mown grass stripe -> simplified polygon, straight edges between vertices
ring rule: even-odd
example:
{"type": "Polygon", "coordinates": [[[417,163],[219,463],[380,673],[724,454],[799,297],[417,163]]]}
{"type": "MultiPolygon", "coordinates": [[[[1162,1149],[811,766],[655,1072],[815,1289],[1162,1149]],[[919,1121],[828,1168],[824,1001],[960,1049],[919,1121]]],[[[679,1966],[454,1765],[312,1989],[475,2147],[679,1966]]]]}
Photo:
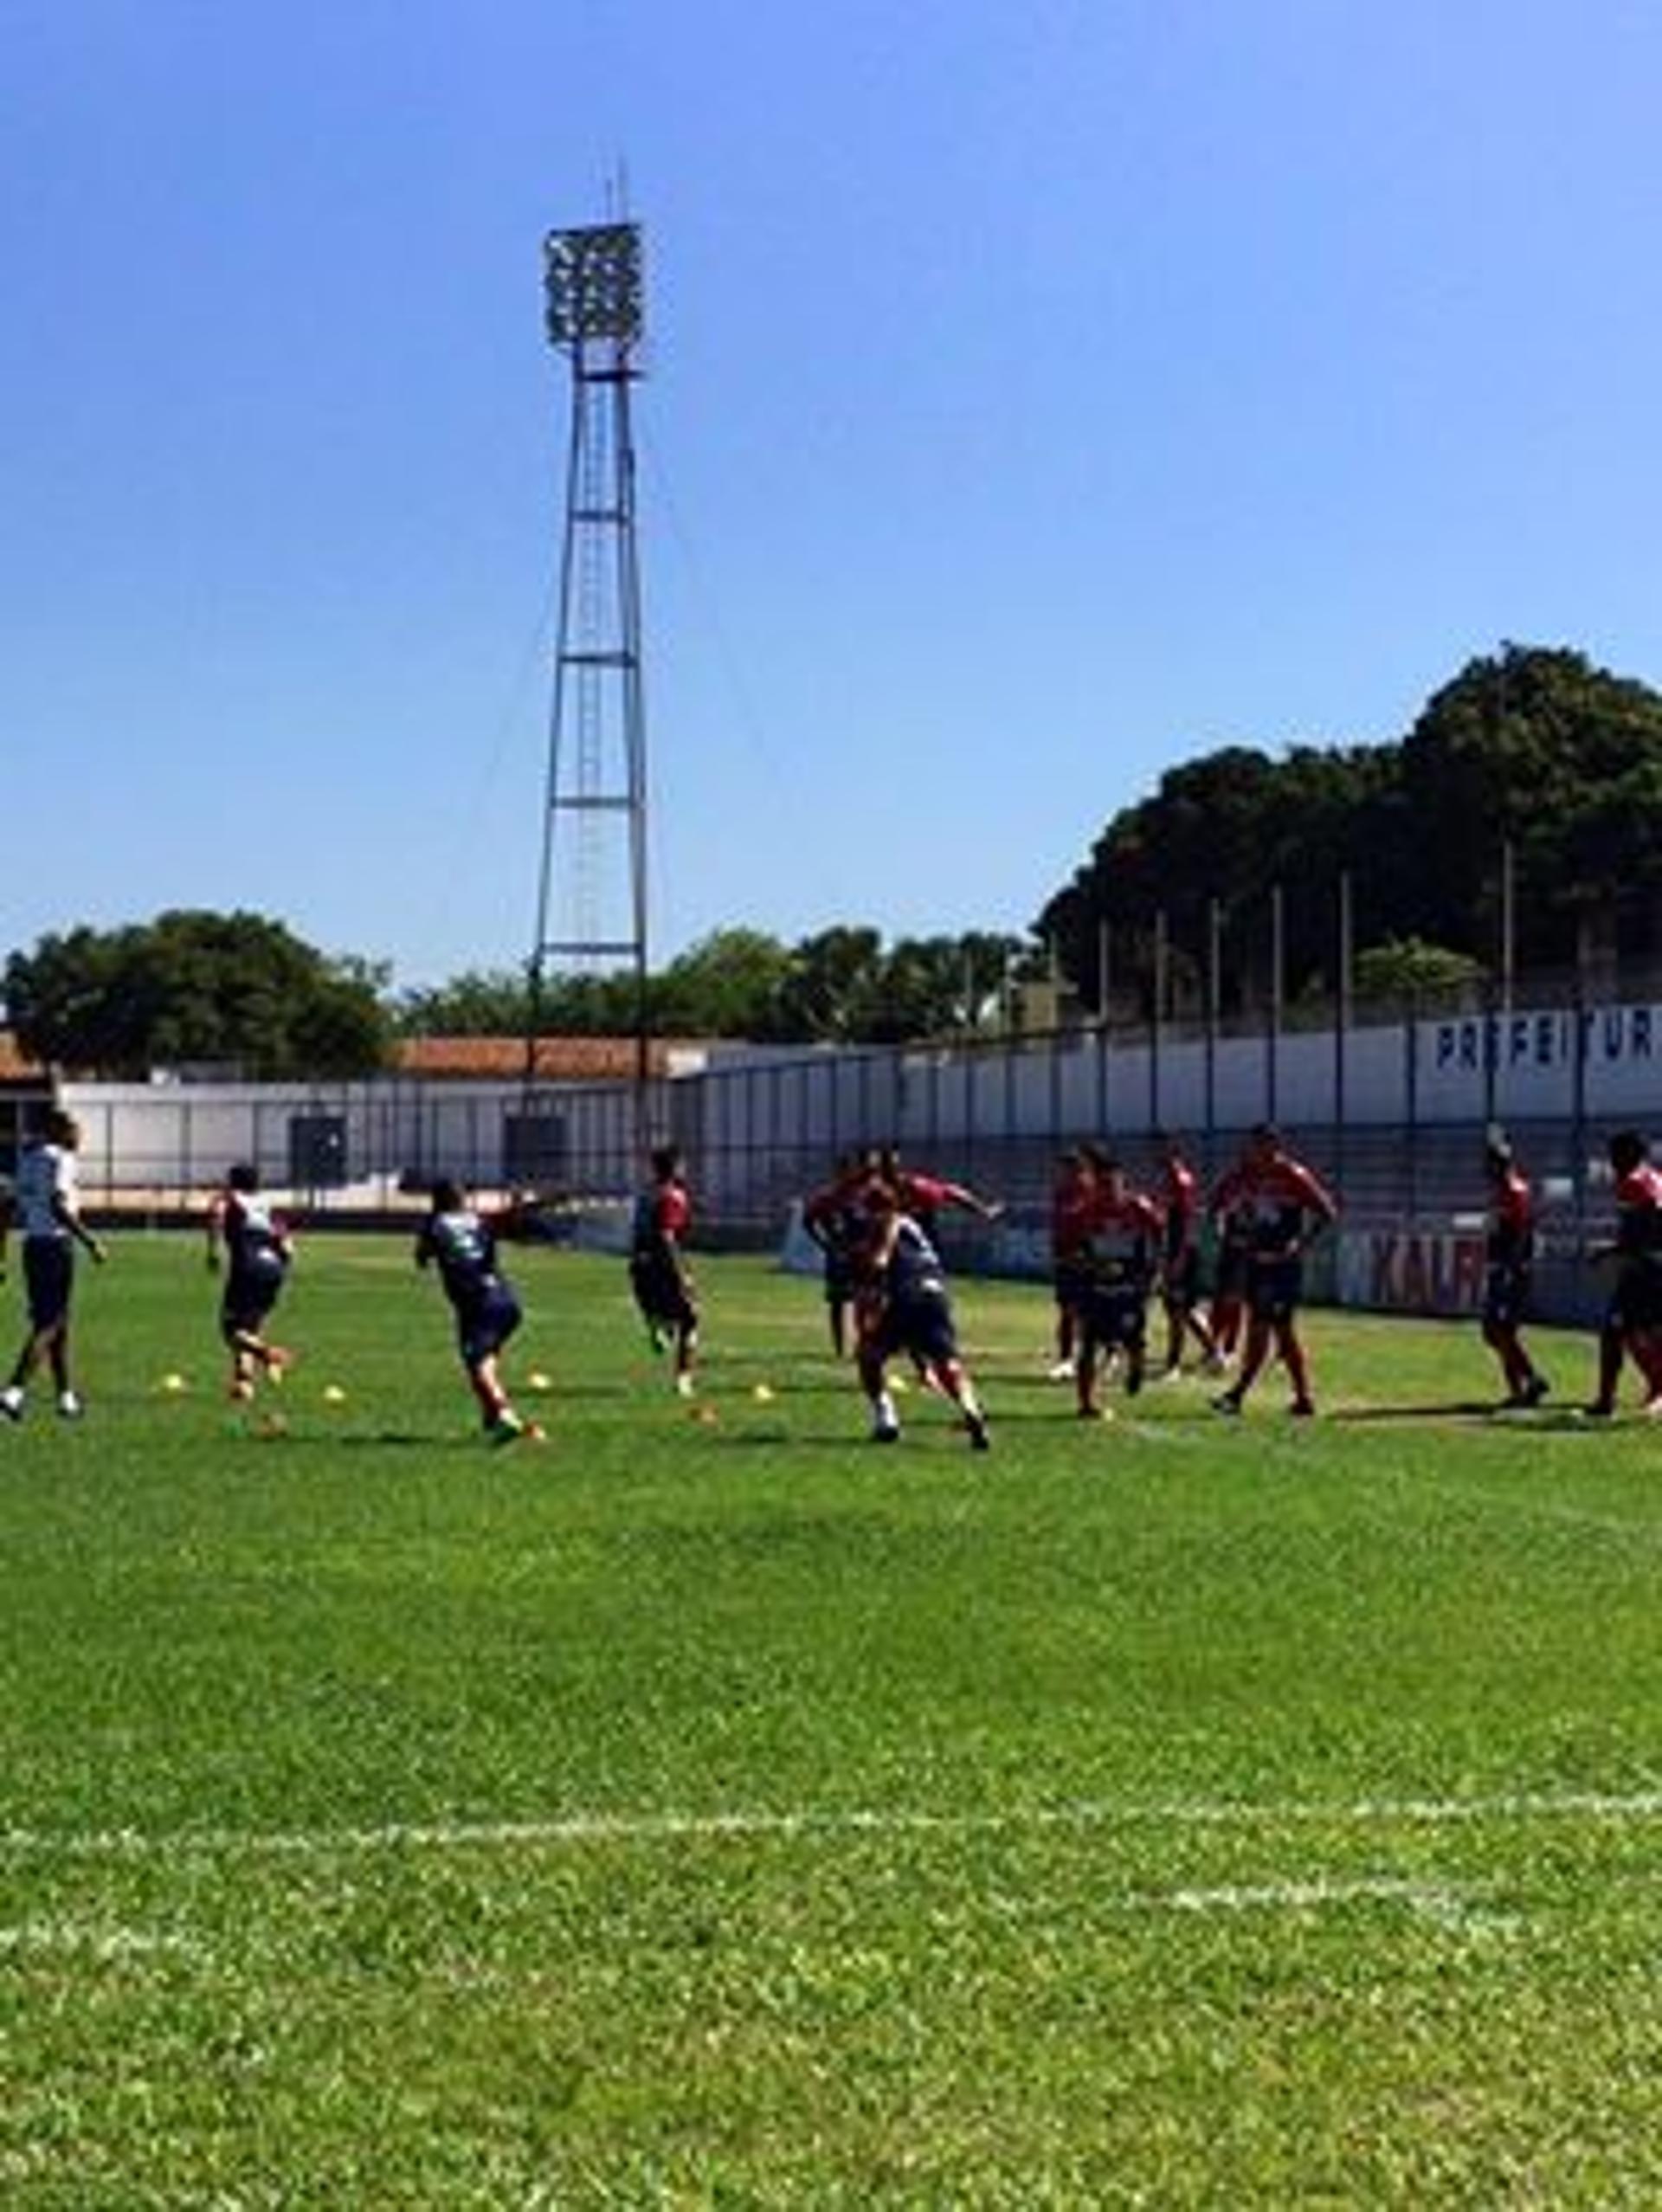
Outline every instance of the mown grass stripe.
{"type": "Polygon", "coordinates": [[[1662,1791],[1505,1792],[1467,1798],[1398,1797],[1326,1802],[1195,1800],[1095,1802],[959,1813],[902,1809],[754,1810],[624,1814],[583,1813],[528,1821],[491,1822],[387,1822],[367,1827],[271,1831],[218,1829],[54,1831],[16,1828],[0,1832],[0,1855],[13,1857],[321,1856],[392,1850],[544,1850],[601,1844],[650,1845],[664,1841],[873,1834],[943,1834],[1162,1825],[1175,1827],[1422,1826],[1578,1820],[1614,1824],[1662,1820],[1662,1791]]]}

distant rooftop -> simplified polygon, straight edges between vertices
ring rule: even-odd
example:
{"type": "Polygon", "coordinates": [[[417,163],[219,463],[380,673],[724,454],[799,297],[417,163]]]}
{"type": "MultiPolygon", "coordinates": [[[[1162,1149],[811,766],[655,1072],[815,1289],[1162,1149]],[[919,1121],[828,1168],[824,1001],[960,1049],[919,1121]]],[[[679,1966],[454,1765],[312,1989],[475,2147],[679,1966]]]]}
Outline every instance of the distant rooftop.
{"type": "Polygon", "coordinates": [[[11,1032],[0,1028],[0,1084],[10,1086],[42,1085],[48,1080],[48,1070],[23,1053],[11,1032]]]}
{"type": "MultiPolygon", "coordinates": [[[[526,1074],[526,1041],[512,1036],[436,1036],[404,1040],[396,1048],[395,1064],[399,1074],[422,1078],[501,1081],[517,1080],[526,1074]]],[[[632,1080],[637,1068],[637,1042],[631,1037],[570,1036],[538,1039],[533,1077],[539,1081],[623,1082],[632,1080]]],[[[706,1047],[694,1040],[653,1039],[647,1042],[647,1071],[655,1077],[692,1072],[705,1065],[706,1047]]]]}

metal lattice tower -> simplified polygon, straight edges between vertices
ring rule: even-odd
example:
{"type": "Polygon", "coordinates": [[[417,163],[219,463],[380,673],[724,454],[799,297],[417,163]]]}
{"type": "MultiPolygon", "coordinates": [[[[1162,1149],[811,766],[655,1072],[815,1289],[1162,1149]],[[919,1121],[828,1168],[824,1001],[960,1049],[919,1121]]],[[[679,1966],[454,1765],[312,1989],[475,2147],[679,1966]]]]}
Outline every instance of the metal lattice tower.
{"type": "Polygon", "coordinates": [[[531,1010],[526,1075],[533,1080],[547,978],[556,968],[570,975],[633,974],[638,1081],[647,1074],[646,748],[631,402],[643,331],[642,246],[637,224],[615,222],[550,233],[544,242],[546,328],[551,345],[569,359],[572,371],[565,501],[537,934],[530,966],[531,1010]]]}

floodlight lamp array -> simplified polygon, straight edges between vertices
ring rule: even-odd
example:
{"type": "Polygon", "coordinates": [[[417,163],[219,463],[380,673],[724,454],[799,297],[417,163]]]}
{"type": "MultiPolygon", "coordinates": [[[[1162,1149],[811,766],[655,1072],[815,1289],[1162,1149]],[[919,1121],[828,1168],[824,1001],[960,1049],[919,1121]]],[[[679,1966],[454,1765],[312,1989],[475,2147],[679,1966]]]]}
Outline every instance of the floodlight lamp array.
{"type": "Polygon", "coordinates": [[[577,349],[591,341],[606,340],[627,348],[641,339],[643,289],[640,226],[631,223],[618,223],[550,232],[544,242],[546,327],[550,342],[558,349],[577,349]]]}

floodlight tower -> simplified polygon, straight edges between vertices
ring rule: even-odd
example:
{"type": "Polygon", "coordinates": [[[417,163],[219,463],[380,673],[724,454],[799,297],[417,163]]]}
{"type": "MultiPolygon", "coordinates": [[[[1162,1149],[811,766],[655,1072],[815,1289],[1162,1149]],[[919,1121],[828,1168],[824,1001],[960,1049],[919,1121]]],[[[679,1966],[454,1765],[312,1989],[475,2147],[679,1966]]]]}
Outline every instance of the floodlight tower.
{"type": "Polygon", "coordinates": [[[536,942],[531,956],[527,1081],[534,1083],[545,981],[551,966],[579,973],[630,971],[634,977],[637,1083],[643,1105],[647,1072],[646,759],[631,397],[643,335],[642,245],[638,224],[622,222],[549,233],[544,244],[547,338],[572,367],[566,490],[536,942]]]}

